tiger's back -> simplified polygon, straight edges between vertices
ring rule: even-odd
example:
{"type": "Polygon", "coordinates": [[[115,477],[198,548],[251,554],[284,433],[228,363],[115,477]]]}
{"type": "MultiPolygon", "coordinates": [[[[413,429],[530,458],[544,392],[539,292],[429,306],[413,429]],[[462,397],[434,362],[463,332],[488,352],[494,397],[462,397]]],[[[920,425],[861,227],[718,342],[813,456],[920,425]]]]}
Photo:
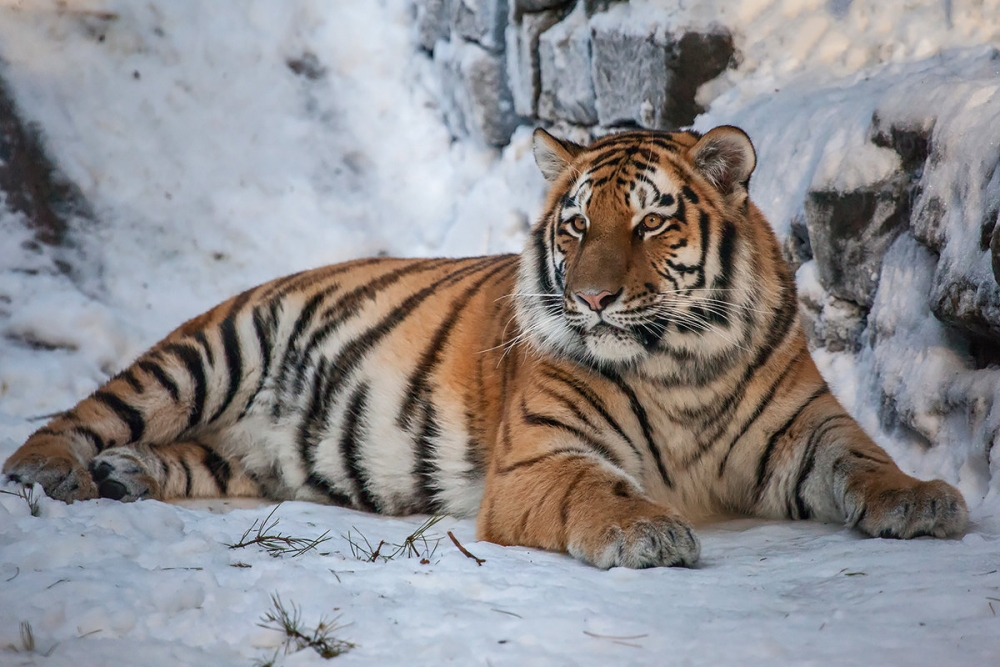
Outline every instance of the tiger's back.
{"type": "Polygon", "coordinates": [[[460,259],[367,259],[296,274],[249,290],[183,325],[88,398],[35,433],[3,466],[7,475],[24,482],[40,482],[51,496],[72,501],[101,496],[123,499],[252,495],[312,500],[389,513],[431,512],[478,516],[478,535],[491,541],[563,550],[600,567],[692,564],[701,550],[687,520],[720,513],[843,521],[868,533],[902,537],[952,534],[963,528],[967,513],[960,493],[941,481],[921,482],[903,474],[833,398],[809,355],[797,315],[794,283],[767,222],[748,198],[747,184],[756,159],[745,133],[725,126],[700,137],[691,133],[622,133],[583,148],[536,131],[535,158],[552,185],[544,212],[521,255],[460,259]]]}

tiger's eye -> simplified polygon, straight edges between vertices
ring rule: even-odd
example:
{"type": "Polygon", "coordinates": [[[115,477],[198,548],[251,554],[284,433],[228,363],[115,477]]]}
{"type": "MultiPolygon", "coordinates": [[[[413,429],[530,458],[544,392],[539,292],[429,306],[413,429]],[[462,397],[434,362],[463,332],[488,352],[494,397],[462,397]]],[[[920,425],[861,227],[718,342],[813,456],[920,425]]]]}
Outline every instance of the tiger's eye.
{"type": "Polygon", "coordinates": [[[648,213],[643,219],[639,226],[640,230],[645,234],[655,233],[661,229],[665,224],[667,220],[665,217],[655,213],[648,213]]]}
{"type": "Polygon", "coordinates": [[[586,230],[587,226],[586,221],[583,217],[578,215],[570,219],[569,223],[573,230],[579,234],[583,234],[586,230]]]}

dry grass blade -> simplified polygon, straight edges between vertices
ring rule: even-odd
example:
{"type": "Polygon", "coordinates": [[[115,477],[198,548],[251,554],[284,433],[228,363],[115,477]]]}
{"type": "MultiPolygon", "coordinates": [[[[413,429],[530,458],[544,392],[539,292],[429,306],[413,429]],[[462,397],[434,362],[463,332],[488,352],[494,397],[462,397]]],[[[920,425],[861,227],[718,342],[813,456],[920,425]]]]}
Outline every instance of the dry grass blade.
{"type": "Polygon", "coordinates": [[[329,540],[328,531],[315,538],[301,538],[284,535],[276,530],[279,520],[273,516],[281,504],[279,504],[262,520],[255,519],[252,525],[245,532],[239,541],[234,544],[226,544],[231,549],[238,549],[253,545],[257,545],[261,547],[271,556],[276,558],[285,555],[289,555],[293,557],[300,556],[315,548],[320,544],[329,540]]]}
{"type": "Polygon", "coordinates": [[[401,556],[408,558],[418,558],[429,560],[435,553],[443,537],[427,537],[427,531],[443,519],[444,515],[437,515],[429,518],[425,521],[399,544],[392,544],[382,540],[375,546],[355,527],[351,526],[360,540],[353,537],[350,530],[344,537],[349,543],[353,557],[366,562],[375,562],[379,560],[386,562],[393,560],[401,556]],[[387,547],[392,550],[387,553],[383,550],[387,547]]]}
{"type": "Polygon", "coordinates": [[[17,497],[22,498],[28,505],[31,516],[37,517],[40,516],[40,510],[39,499],[34,496],[34,486],[22,486],[17,492],[13,492],[0,489],[0,493],[17,497]]]}
{"type": "MultiPolygon", "coordinates": [[[[308,631],[302,624],[300,608],[292,602],[288,609],[278,594],[271,594],[272,608],[262,616],[258,625],[264,628],[276,630],[284,634],[285,638],[282,648],[285,655],[310,648],[326,660],[344,653],[355,647],[353,643],[333,637],[334,633],[346,626],[337,625],[336,620],[328,621],[322,617],[314,629],[308,631]]],[[[271,660],[260,664],[274,664],[277,654],[271,660]]]]}

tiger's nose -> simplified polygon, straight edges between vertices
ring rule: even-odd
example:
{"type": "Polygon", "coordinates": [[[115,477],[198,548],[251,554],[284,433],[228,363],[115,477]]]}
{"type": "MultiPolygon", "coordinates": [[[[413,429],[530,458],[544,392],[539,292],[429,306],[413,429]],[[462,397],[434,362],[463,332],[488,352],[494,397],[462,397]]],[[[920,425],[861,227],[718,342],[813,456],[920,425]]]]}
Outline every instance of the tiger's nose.
{"type": "Polygon", "coordinates": [[[575,293],[575,296],[582,301],[594,312],[599,313],[612,304],[622,293],[622,288],[615,293],[605,290],[599,292],[587,291],[580,291],[575,293]]]}

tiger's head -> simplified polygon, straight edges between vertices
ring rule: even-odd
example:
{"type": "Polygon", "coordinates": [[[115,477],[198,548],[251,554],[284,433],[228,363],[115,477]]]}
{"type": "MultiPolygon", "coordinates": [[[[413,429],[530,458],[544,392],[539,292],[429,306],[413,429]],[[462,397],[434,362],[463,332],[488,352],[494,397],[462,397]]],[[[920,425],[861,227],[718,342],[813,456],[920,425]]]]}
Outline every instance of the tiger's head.
{"type": "Polygon", "coordinates": [[[594,366],[611,369],[641,365],[652,357],[697,358],[734,354],[749,348],[762,309],[788,300],[781,292],[791,282],[786,268],[782,274],[777,242],[764,218],[748,199],[748,182],[757,160],[749,137],[739,128],[723,125],[705,134],[638,131],[609,135],[585,147],[558,139],[541,129],[534,131],[533,146],[536,163],[551,185],[543,215],[533,229],[522,258],[515,299],[519,325],[535,346],[594,366]]]}

